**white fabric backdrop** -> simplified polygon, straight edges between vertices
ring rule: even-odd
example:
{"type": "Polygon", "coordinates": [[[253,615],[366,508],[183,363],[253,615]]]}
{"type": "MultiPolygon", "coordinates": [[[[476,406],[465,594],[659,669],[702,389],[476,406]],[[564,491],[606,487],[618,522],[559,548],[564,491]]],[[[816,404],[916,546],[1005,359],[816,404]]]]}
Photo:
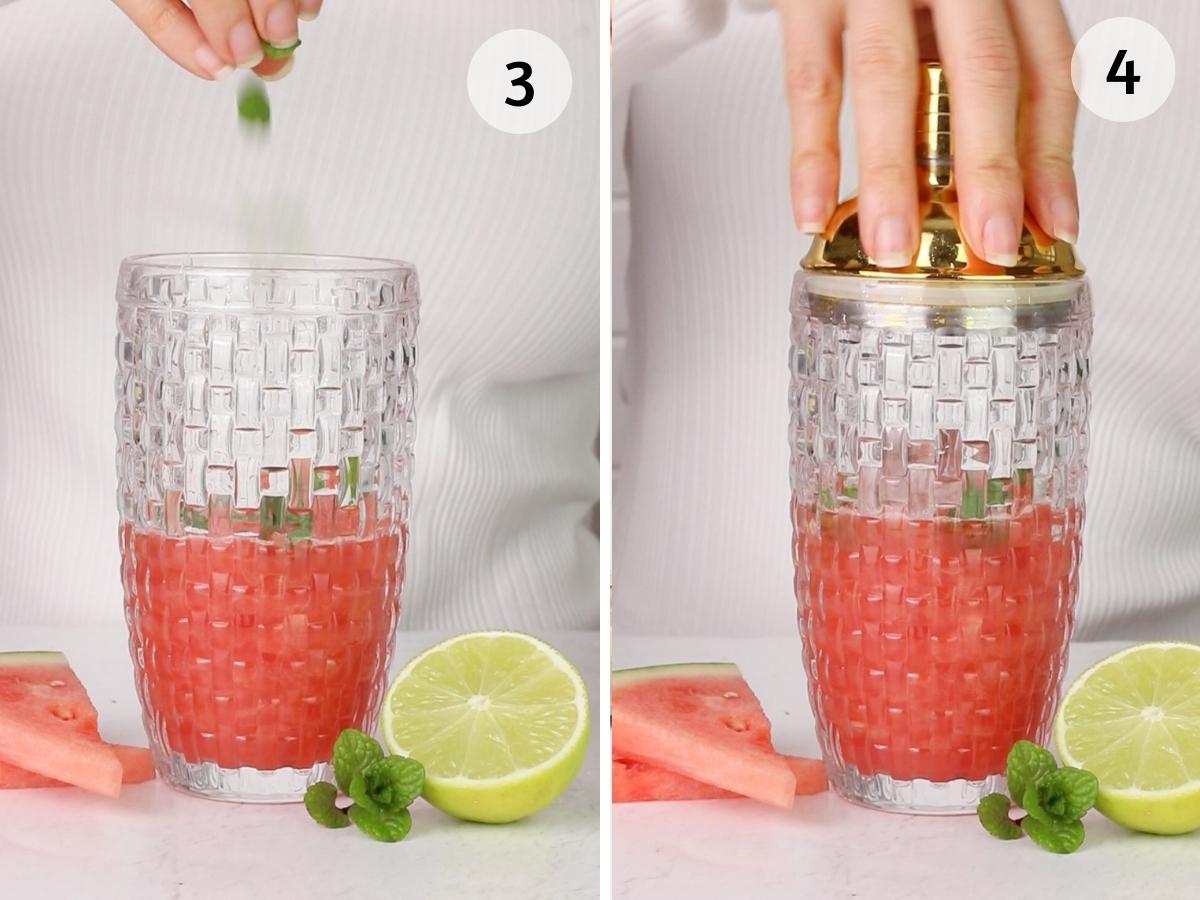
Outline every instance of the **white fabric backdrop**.
{"type": "MultiPolygon", "coordinates": [[[[628,342],[618,375],[627,403],[615,406],[620,472],[614,499],[614,626],[622,632],[757,635],[795,632],[787,474],[788,299],[791,279],[808,242],[792,225],[787,182],[788,130],[777,14],[711,0],[617,0],[614,67],[619,87],[632,81],[626,149],[631,230],[627,283],[628,342]]],[[[1178,72],[1173,95],[1153,117],[1135,124],[1113,124],[1081,111],[1076,146],[1082,213],[1080,253],[1088,266],[1096,303],[1090,469],[1078,635],[1087,638],[1200,636],[1200,394],[1195,366],[1200,346],[1200,313],[1194,273],[1194,214],[1200,195],[1194,148],[1200,133],[1195,112],[1200,89],[1200,5],[1166,0],[1069,0],[1066,7],[1077,38],[1092,23],[1112,16],[1135,15],[1156,25],[1173,44],[1178,72]]],[[[850,117],[843,114],[844,194],[855,185],[850,117]]]]}
{"type": "Polygon", "coordinates": [[[285,249],[395,256],[417,263],[423,292],[412,552],[401,627],[432,629],[498,626],[543,630],[597,626],[598,551],[588,524],[600,481],[593,448],[598,418],[597,14],[592,0],[460,2],[329,0],[317,22],[301,24],[305,42],[292,75],[270,87],[275,121],[269,141],[247,141],[237,127],[234,79],[214,85],[192,78],[160,55],[110,3],[99,0],[22,0],[0,7],[0,371],[3,423],[0,433],[0,625],[121,620],[112,422],[116,273],[123,255],[159,250],[285,249]],[[493,33],[519,27],[542,31],[559,43],[572,63],[575,91],[561,119],[539,134],[512,137],[487,127],[466,100],[466,70],[473,51],[493,33]]]}

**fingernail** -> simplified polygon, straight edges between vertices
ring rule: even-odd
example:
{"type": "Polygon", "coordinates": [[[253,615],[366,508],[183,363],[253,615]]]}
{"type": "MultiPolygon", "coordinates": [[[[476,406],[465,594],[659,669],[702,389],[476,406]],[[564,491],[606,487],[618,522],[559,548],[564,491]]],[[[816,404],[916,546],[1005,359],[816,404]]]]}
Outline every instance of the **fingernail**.
{"type": "Polygon", "coordinates": [[[294,57],[288,57],[281,68],[272,74],[260,74],[260,78],[264,81],[278,81],[287,75],[293,67],[294,63],[294,57]]]}
{"type": "Polygon", "coordinates": [[[797,209],[798,224],[801,231],[810,234],[816,234],[824,231],[827,218],[826,202],[822,199],[814,196],[801,198],[798,202],[797,209]]]}
{"type": "Polygon", "coordinates": [[[266,39],[273,45],[279,47],[286,47],[294,44],[298,36],[297,16],[295,8],[291,0],[286,0],[277,4],[268,12],[265,22],[266,39]]]}
{"type": "Polygon", "coordinates": [[[239,68],[251,68],[262,62],[264,55],[261,48],[259,36],[250,22],[246,21],[238,23],[231,28],[229,35],[230,50],[237,62],[239,68]]]}
{"type": "Polygon", "coordinates": [[[319,14],[322,4],[322,0],[300,0],[300,6],[298,15],[301,20],[310,21],[316,18],[319,14]]]}
{"type": "Polygon", "coordinates": [[[900,268],[908,266],[912,259],[912,247],[909,223],[901,216],[891,215],[883,218],[876,227],[873,256],[877,265],[883,268],[900,268]]]}
{"type": "Polygon", "coordinates": [[[1018,236],[1015,224],[1011,218],[1003,214],[995,214],[986,221],[983,230],[983,255],[986,260],[994,265],[1005,267],[1014,266],[1018,260],[1017,247],[1018,236]]]}
{"type": "Polygon", "coordinates": [[[1072,244],[1076,243],[1078,238],[1078,211],[1075,203],[1070,198],[1061,197],[1054,200],[1051,206],[1051,212],[1054,236],[1059,239],[1072,244]]]}
{"type": "Polygon", "coordinates": [[[222,79],[233,71],[233,67],[223,62],[209,44],[203,43],[196,48],[194,57],[200,68],[208,73],[216,80],[222,79]]]}

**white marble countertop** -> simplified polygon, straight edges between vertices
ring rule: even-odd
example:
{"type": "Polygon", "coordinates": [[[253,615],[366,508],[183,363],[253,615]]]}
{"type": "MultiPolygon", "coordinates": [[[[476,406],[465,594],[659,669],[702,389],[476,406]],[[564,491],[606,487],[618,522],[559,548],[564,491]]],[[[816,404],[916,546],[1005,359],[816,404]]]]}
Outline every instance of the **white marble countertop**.
{"type": "MultiPolygon", "coordinates": [[[[275,900],[301,900],[492,897],[517,898],[589,898],[598,896],[600,850],[598,752],[601,717],[598,705],[599,646],[597,633],[543,634],[581,670],[593,699],[592,744],[580,775],[559,801],[520,824],[493,826],[458,822],[418,800],[409,837],[399,844],[376,843],[352,828],[331,832],[311,822],[300,805],[241,805],[197,799],[175,791],[159,781],[126,787],[117,802],[69,788],[0,791],[0,866],[4,898],[62,898],[72,900],[275,900]]],[[[62,629],[9,627],[0,631],[0,649],[58,649],[64,651],[99,711],[101,732],[107,740],[145,745],[123,627],[62,629]]],[[[446,635],[400,633],[393,667],[446,635]]]]}
{"type": "MultiPolygon", "coordinates": [[[[1086,841],[1077,853],[1064,857],[1043,851],[1028,841],[1002,842],[986,834],[973,816],[911,817],[857,808],[829,792],[813,797],[798,797],[792,811],[776,810],[748,800],[621,804],[613,809],[613,897],[659,900],[717,898],[807,898],[811,900],[961,900],[1032,900],[1046,896],[1086,900],[1187,900],[1200,896],[1200,833],[1172,838],[1133,834],[1093,812],[1086,817],[1086,841]]],[[[817,748],[800,659],[799,638],[749,639],[617,638],[613,640],[614,668],[686,661],[736,661],[770,717],[778,750],[815,757],[817,748]]],[[[1122,644],[1080,644],[1073,646],[1069,677],[1122,644]]]]}

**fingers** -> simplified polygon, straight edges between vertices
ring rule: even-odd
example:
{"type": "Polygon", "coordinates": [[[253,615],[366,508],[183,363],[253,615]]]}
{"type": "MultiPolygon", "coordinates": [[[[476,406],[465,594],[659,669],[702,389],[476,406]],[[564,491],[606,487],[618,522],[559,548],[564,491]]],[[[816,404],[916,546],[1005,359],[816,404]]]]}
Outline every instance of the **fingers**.
{"type": "Polygon", "coordinates": [[[797,227],[810,234],[823,231],[837,204],[839,176],[838,121],[841,98],[842,67],[841,36],[842,25],[838,3],[825,0],[806,2],[799,0],[781,0],[779,6],[782,20],[786,74],[786,91],[791,121],[790,177],[793,212],[797,227]]]}
{"type": "Polygon", "coordinates": [[[292,69],[294,62],[294,55],[289,55],[283,58],[275,58],[268,56],[257,66],[253,70],[263,81],[276,81],[286,76],[292,69]]]}
{"type": "Polygon", "coordinates": [[[256,29],[261,38],[276,47],[287,47],[293,45],[298,37],[298,21],[296,0],[250,0],[250,6],[256,29]]]}
{"type": "MultiPolygon", "coordinates": [[[[1019,59],[1005,4],[993,0],[936,0],[933,5],[936,35],[953,98],[952,125],[956,175],[964,235],[974,251],[995,266],[1015,265],[1024,207],[1021,176],[1016,153],[1016,125],[1019,76],[1019,59]]],[[[1049,4],[1043,1],[1036,6],[1043,11],[1049,4]]]]}
{"type": "Polygon", "coordinates": [[[186,70],[201,78],[209,80],[221,78],[233,69],[206,39],[191,11],[179,0],[114,0],[115,3],[162,52],[186,70]]]}
{"type": "Polygon", "coordinates": [[[1068,25],[1059,4],[1036,0],[1009,0],[1012,23],[1022,61],[1022,98],[1018,131],[1018,152],[1022,171],[1026,202],[1043,229],[1055,237],[1073,244],[1077,240],[1079,220],[1076,184],[1072,162],[1073,133],[1076,110],[1076,96],[1072,86],[1070,69],[1073,47],[1068,25]]]}
{"type": "Polygon", "coordinates": [[[322,0],[298,0],[298,15],[301,20],[310,21],[314,19],[319,15],[322,4],[322,0]]]}
{"type": "Polygon", "coordinates": [[[192,10],[198,24],[209,42],[226,64],[241,68],[253,68],[263,62],[264,55],[251,9],[245,0],[192,0],[192,10]]]}
{"type": "Polygon", "coordinates": [[[860,180],[859,219],[860,231],[867,253],[884,269],[909,266],[916,249],[917,197],[913,148],[916,108],[917,76],[917,47],[911,5],[890,0],[851,0],[847,5],[848,46],[854,99],[860,180]]]}

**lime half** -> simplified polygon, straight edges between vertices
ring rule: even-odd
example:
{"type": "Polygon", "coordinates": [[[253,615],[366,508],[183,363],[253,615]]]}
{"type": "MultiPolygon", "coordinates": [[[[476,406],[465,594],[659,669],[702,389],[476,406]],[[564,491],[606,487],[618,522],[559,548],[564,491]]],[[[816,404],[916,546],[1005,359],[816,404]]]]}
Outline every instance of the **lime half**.
{"type": "Polygon", "coordinates": [[[423,796],[434,806],[461,819],[497,824],[524,818],[553,801],[575,777],[585,756],[588,728],[588,704],[585,686],[578,672],[555,648],[533,637],[515,632],[492,631],[462,634],[430,648],[409,662],[396,676],[385,694],[381,714],[381,733],[389,752],[416,758],[427,770],[423,796]]]}
{"type": "Polygon", "coordinates": [[[1054,722],[1054,744],[1063,763],[1091,770],[1099,780],[1098,810],[1117,823],[1134,830],[1162,834],[1180,834],[1200,828],[1200,646],[1186,643],[1161,642],[1136,645],[1106,658],[1079,676],[1061,701],[1054,722]]]}

